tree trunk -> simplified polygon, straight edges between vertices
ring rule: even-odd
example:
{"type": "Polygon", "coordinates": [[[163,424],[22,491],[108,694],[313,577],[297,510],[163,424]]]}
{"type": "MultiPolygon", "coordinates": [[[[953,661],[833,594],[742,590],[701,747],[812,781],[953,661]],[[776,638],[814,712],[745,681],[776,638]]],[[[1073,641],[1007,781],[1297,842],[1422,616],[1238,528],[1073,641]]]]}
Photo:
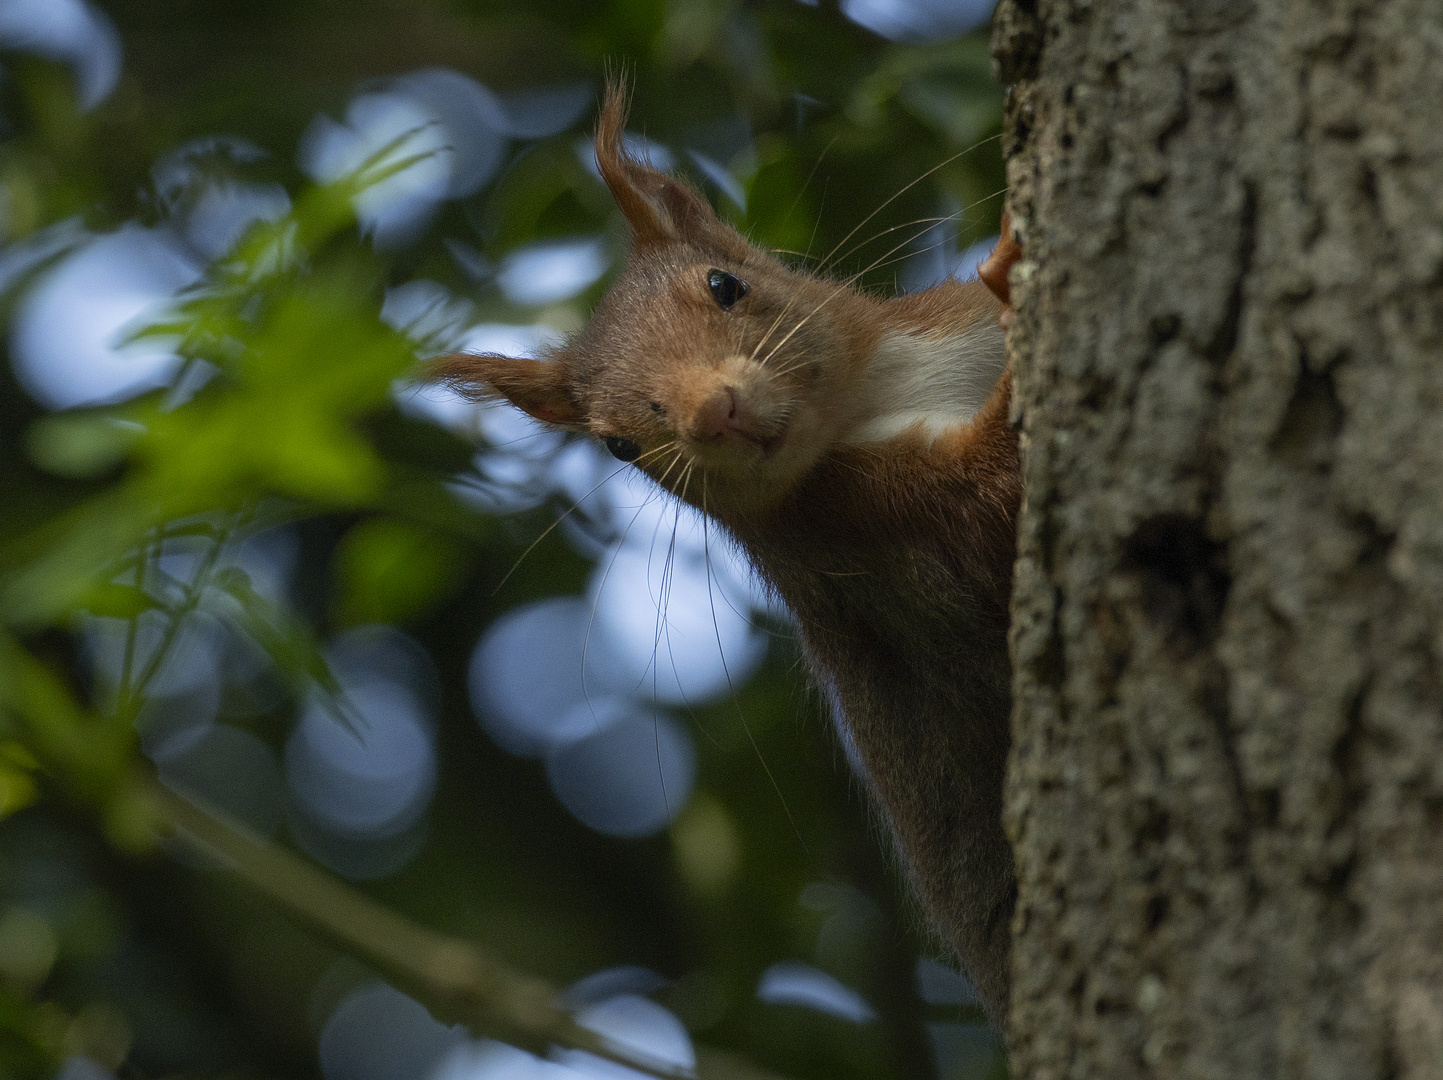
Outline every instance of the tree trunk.
{"type": "Polygon", "coordinates": [[[1006,815],[1020,879],[1010,1036],[1014,1077],[1421,1078],[1443,1075],[1443,7],[1434,0],[1039,0],[1003,0],[993,44],[1003,80],[1015,84],[1008,106],[1010,205],[1026,258],[1013,270],[1015,318],[1010,337],[1024,441],[1026,494],[1013,608],[1016,707],[1006,815]]]}

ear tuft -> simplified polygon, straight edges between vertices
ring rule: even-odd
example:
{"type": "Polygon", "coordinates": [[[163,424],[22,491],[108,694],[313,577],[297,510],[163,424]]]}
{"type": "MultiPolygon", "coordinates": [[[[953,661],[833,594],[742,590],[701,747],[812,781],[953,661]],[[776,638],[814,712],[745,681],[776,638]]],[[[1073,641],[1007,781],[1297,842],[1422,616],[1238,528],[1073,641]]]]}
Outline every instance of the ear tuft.
{"type": "Polygon", "coordinates": [[[429,379],[441,382],[471,400],[506,400],[542,422],[569,428],[585,428],[586,414],[575,399],[565,365],[557,360],[546,361],[512,358],[497,354],[470,354],[458,353],[438,357],[426,366],[429,379]]]}
{"type": "Polygon", "coordinates": [[[624,146],[624,131],[630,104],[630,89],[623,77],[613,76],[608,82],[599,120],[595,149],[598,167],[618,206],[632,227],[638,244],[657,244],[682,240],[700,241],[720,228],[720,223],[704,197],[685,181],[656,169],[630,155],[624,146]]]}

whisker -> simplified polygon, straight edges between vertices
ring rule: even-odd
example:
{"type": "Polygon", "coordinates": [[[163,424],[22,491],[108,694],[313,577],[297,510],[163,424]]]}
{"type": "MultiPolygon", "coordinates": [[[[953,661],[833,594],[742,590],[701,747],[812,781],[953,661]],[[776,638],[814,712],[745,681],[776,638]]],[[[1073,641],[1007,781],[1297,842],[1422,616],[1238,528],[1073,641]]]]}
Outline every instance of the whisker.
{"type": "Polygon", "coordinates": [[[767,341],[786,317],[795,301],[795,296],[788,298],[787,303],[768,330],[753,349],[747,360],[754,363],[758,354],[767,341]]]}
{"type": "MultiPolygon", "coordinates": [[[[894,232],[919,225],[934,226],[948,223],[960,219],[966,212],[964,208],[951,214],[940,216],[923,217],[892,225],[858,242],[836,258],[839,263],[855,252],[894,232]]],[[[920,250],[929,250],[933,247],[939,246],[940,242],[920,250]]]]}
{"type": "MultiPolygon", "coordinates": [[[[719,749],[724,749],[724,745],[710,729],[702,723],[686,693],[685,688],[678,684],[678,688],[682,701],[682,705],[693,725],[715,746],[719,749]]],[[[667,639],[668,649],[674,671],[676,666],[675,658],[668,632],[667,639]]]]}
{"type": "Polygon", "coordinates": [[[500,442],[486,442],[484,449],[503,449],[515,446],[526,441],[555,433],[552,429],[543,429],[500,442]]]}
{"type": "Polygon", "coordinates": [[[777,352],[781,348],[787,343],[794,334],[804,326],[829,303],[839,295],[847,291],[847,286],[843,284],[838,286],[829,296],[820,303],[806,316],[802,319],[778,342],[761,362],[764,367],[777,352]]]}
{"type": "MultiPolygon", "coordinates": [[[[928,222],[935,224],[949,221],[960,218],[973,208],[1006,193],[1004,188],[959,210],[953,214],[940,218],[923,218],[891,227],[856,245],[847,254],[859,249],[869,243],[899,229],[928,222]]],[[[857,275],[903,260],[911,255],[902,255],[884,262],[875,261],[857,275]]],[[[944,245],[948,241],[944,239],[917,249],[917,253],[926,253],[944,245]]],[[[925,229],[911,236],[909,242],[925,234],[925,229]]],[[[900,250],[894,247],[887,254],[900,250]]],[[[879,258],[887,259],[885,254],[879,258]]]]}
{"type": "Polygon", "coordinates": [[[885,252],[870,264],[860,270],[855,274],[839,283],[830,295],[822,301],[787,333],[761,362],[763,367],[781,347],[814,316],[839,295],[849,290],[852,284],[884,260],[910,244],[923,233],[918,232],[885,252]]]}
{"type": "Polygon", "coordinates": [[[775,377],[781,377],[790,374],[812,362],[812,352],[805,347],[801,347],[790,362],[776,369],[764,368],[764,370],[775,373],[775,377]]]}
{"type": "MultiPolygon", "coordinates": [[[[710,729],[701,722],[686,694],[685,688],[678,685],[684,707],[694,726],[714,745],[720,749],[724,745],[710,729]]],[[[705,468],[697,469],[696,461],[691,461],[681,486],[684,495],[694,470],[700,474],[705,482],[705,468]]],[[[667,638],[668,650],[675,670],[675,660],[668,631],[667,638]]],[[[674,521],[679,521],[681,499],[677,499],[677,517],[674,521]]],[[[669,606],[669,588],[668,586],[667,602],[669,606]]]]}
{"type": "Polygon", "coordinates": [[[819,201],[817,214],[812,231],[809,237],[805,258],[811,259],[810,252],[814,244],[820,226],[830,184],[830,175],[824,182],[822,197],[819,201]]]}
{"type": "Polygon", "coordinates": [[[1000,133],[977,142],[967,149],[955,154],[934,166],[904,186],[882,203],[852,229],[833,249],[828,255],[821,260],[820,266],[825,267],[836,253],[863,227],[879,213],[902,195],[937,171],[986,144],[1001,138],[1000,133]]]}
{"type": "MultiPolygon", "coordinates": [[[[672,671],[676,674],[675,659],[671,647],[666,615],[669,604],[671,583],[675,570],[675,555],[680,513],[679,503],[674,513],[673,527],[662,577],[661,595],[658,599],[657,616],[657,630],[654,639],[651,667],[653,675],[653,709],[658,711],[659,644],[662,633],[666,635],[669,657],[672,661],[672,671]]],[[[663,797],[663,802],[668,820],[672,817],[661,756],[658,714],[654,716],[654,738],[659,781],[663,797]]]]}
{"type": "MultiPolygon", "coordinates": [[[[660,618],[662,610],[662,598],[652,593],[653,602],[657,605],[659,619],[657,631],[654,636],[652,661],[648,668],[653,674],[653,696],[655,705],[656,691],[655,681],[657,673],[656,659],[660,641],[660,618]]],[[[668,576],[672,563],[672,552],[674,548],[676,533],[676,524],[679,520],[679,513],[674,519],[673,534],[662,576],[661,591],[664,596],[669,588],[668,576]]],[[[659,518],[655,527],[648,552],[646,578],[648,590],[650,590],[651,561],[656,548],[656,539],[663,521],[659,518]]],[[[632,689],[634,693],[644,682],[646,675],[645,670],[632,689]]],[[[664,489],[660,489],[656,494],[668,494],[664,489]]]]}
{"type": "Polygon", "coordinates": [[[709,517],[707,513],[707,488],[703,477],[702,506],[702,515],[708,594],[715,637],[730,695],[742,728],[779,800],[790,825],[798,839],[804,853],[811,857],[806,843],[787,802],[752,733],[740,705],[724,654],[716,612],[712,586],[712,572],[709,547],[709,517]]]}
{"type": "MultiPolygon", "coordinates": [[[[577,500],[537,537],[523,552],[497,585],[491,595],[496,596],[511,577],[534,549],[571,514],[577,510],[584,502],[602,486],[625,469],[627,465],[623,464],[605,477],[577,500]]],[[[674,441],[640,455],[632,464],[654,454],[657,454],[675,445],[674,441]]]]}
{"type": "Polygon", "coordinates": [[[602,730],[586,685],[586,663],[590,634],[594,624],[598,606],[611,572],[628,536],[631,529],[653,496],[649,494],[636,511],[613,550],[601,580],[597,587],[584,636],[581,660],[581,678],[584,700],[590,710],[598,732],[602,730]]]}
{"type": "MultiPolygon", "coordinates": [[[[837,134],[831,140],[818,156],[806,179],[799,189],[791,205],[782,220],[784,225],[795,211],[803,194],[814,178],[822,162],[841,136],[837,134]]],[[[813,235],[815,235],[815,225],[813,235]]]]}
{"type": "Polygon", "coordinates": [[[679,448],[669,464],[660,477],[656,479],[657,485],[665,490],[664,485],[666,477],[670,474],[671,470],[680,462],[685,453],[684,448],[679,448]]]}
{"type": "Polygon", "coordinates": [[[681,489],[677,496],[681,502],[685,502],[686,492],[696,463],[693,458],[688,464],[681,477],[680,485],[681,489]]]}
{"type": "MultiPolygon", "coordinates": [[[[785,334],[759,363],[766,368],[774,355],[814,316],[839,295],[847,290],[866,273],[899,260],[890,258],[926,233],[925,227],[892,247],[852,275],[837,283],[836,289],[785,334]]],[[[926,223],[928,228],[937,222],[958,216],[980,204],[1005,193],[1004,188],[982,199],[977,200],[946,218],[925,218],[890,228],[879,234],[878,237],[908,226],[926,223]]],[[[793,371],[806,362],[804,358],[799,359],[776,370],[774,377],[780,377],[793,371]]],[[[874,236],[864,243],[870,243],[874,236]]],[[[929,245],[924,251],[936,245],[929,245]]]]}

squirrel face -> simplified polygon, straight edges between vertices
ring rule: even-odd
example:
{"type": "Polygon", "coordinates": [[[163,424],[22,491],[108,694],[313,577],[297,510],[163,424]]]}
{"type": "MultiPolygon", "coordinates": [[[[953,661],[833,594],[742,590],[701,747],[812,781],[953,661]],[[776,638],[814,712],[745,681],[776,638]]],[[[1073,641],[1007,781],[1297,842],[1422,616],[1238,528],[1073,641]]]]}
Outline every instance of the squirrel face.
{"type": "Polygon", "coordinates": [[[541,360],[520,360],[491,355],[446,357],[437,363],[434,373],[470,395],[505,398],[542,421],[595,434],[619,459],[631,461],[675,494],[721,517],[776,503],[857,422],[854,383],[879,334],[874,301],[846,285],[794,271],[723,223],[693,187],[628,156],[621,141],[627,103],[624,92],[612,87],[602,110],[596,147],[599,169],[635,233],[628,262],[580,335],[541,360]]]}
{"type": "MultiPolygon", "coordinates": [[[[856,372],[846,358],[858,355],[874,332],[841,314],[840,291],[853,306],[860,299],[847,287],[796,273],[733,234],[724,245],[690,241],[639,247],[579,338],[557,356],[587,430],[602,438],[617,457],[634,462],[675,493],[714,512],[763,506],[782,497],[844,433],[851,419],[847,391],[856,372]]],[[[709,225],[717,231],[727,228],[713,218],[709,225]]]]}

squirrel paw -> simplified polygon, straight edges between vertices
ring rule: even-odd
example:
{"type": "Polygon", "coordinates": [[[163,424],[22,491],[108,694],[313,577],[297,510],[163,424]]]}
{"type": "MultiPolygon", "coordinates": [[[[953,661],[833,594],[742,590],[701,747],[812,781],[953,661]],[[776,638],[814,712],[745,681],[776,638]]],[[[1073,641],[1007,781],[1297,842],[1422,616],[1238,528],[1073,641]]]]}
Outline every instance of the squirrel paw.
{"type": "Polygon", "coordinates": [[[998,323],[1005,329],[1010,325],[1011,317],[1009,272],[1012,266],[1021,259],[1022,249],[1013,237],[1010,220],[1010,212],[1004,211],[1001,222],[1001,237],[997,246],[978,268],[978,277],[1004,304],[998,323]]]}

